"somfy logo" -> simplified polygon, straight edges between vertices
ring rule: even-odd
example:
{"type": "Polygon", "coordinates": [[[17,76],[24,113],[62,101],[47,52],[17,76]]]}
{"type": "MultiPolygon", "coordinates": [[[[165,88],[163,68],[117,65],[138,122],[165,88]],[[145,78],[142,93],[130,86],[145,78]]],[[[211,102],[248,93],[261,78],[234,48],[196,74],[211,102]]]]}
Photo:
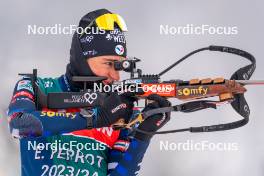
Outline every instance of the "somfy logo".
{"type": "Polygon", "coordinates": [[[206,95],[208,92],[208,87],[199,86],[198,88],[194,87],[188,88],[190,87],[188,87],[181,89],[178,90],[178,95],[181,96],[185,96],[200,95],[206,95]]]}
{"type": "Polygon", "coordinates": [[[84,95],[85,101],[91,104],[95,101],[94,100],[98,99],[97,98],[97,94],[95,93],[85,93],[84,95]]]}

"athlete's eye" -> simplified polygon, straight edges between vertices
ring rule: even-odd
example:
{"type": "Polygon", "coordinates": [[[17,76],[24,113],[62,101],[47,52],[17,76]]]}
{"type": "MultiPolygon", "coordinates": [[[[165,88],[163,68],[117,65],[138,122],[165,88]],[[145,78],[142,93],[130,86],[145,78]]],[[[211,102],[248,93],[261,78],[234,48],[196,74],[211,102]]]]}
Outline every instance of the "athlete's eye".
{"type": "Polygon", "coordinates": [[[107,62],[104,64],[107,64],[109,66],[113,66],[113,62],[107,62]]]}

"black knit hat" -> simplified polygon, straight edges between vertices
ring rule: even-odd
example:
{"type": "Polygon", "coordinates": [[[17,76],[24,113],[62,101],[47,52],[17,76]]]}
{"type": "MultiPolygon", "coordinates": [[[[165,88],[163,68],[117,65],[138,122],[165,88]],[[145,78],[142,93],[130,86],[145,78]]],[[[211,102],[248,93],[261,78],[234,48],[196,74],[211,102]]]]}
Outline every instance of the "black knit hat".
{"type": "MultiPolygon", "coordinates": [[[[66,75],[70,83],[73,84],[71,80],[72,76],[95,76],[88,64],[87,59],[98,56],[109,55],[114,55],[124,57],[126,57],[127,51],[126,46],[126,42],[124,34],[119,27],[115,24],[114,30],[103,30],[99,29],[93,21],[98,17],[105,14],[112,13],[105,9],[101,9],[90,12],[81,18],[78,28],[83,30],[78,30],[74,33],[71,46],[70,53],[70,62],[67,66],[66,75]],[[85,31],[82,33],[80,32],[85,31]]],[[[77,84],[73,86],[78,86],[77,84]]]]}

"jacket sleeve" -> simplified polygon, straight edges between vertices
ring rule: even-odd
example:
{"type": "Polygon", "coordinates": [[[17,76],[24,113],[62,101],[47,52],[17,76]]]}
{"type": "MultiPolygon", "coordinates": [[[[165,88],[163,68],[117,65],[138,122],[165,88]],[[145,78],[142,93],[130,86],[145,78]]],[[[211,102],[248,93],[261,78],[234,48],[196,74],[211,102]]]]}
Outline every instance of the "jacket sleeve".
{"type": "Polygon", "coordinates": [[[145,153],[149,145],[150,141],[142,141],[135,139],[135,138],[131,140],[125,139],[121,137],[114,145],[112,149],[110,150],[108,162],[108,176],[131,176],[138,175],[138,173],[140,169],[140,165],[143,159],[145,153]]]}
{"type": "Polygon", "coordinates": [[[35,105],[34,93],[31,82],[29,78],[23,78],[22,80],[18,81],[15,87],[12,98],[7,111],[8,119],[9,123],[10,131],[14,137],[28,137],[47,136],[56,134],[60,134],[65,132],[69,132],[77,130],[85,129],[87,125],[87,120],[81,116],[79,112],[71,113],[65,112],[41,111],[37,111],[35,105]]]}

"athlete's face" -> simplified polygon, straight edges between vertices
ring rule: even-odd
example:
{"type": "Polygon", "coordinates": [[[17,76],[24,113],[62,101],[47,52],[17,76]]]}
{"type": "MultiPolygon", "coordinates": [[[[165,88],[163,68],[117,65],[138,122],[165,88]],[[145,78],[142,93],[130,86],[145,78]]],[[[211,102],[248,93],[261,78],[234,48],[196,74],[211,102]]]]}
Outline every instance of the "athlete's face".
{"type": "Polygon", "coordinates": [[[101,56],[90,58],[87,61],[93,73],[98,76],[102,76],[107,77],[107,80],[104,80],[103,83],[105,84],[109,84],[113,82],[114,81],[118,81],[120,78],[119,71],[114,70],[114,66],[113,62],[116,61],[124,60],[125,59],[124,57],[116,56],[112,56],[108,55],[110,56],[101,56]]]}

